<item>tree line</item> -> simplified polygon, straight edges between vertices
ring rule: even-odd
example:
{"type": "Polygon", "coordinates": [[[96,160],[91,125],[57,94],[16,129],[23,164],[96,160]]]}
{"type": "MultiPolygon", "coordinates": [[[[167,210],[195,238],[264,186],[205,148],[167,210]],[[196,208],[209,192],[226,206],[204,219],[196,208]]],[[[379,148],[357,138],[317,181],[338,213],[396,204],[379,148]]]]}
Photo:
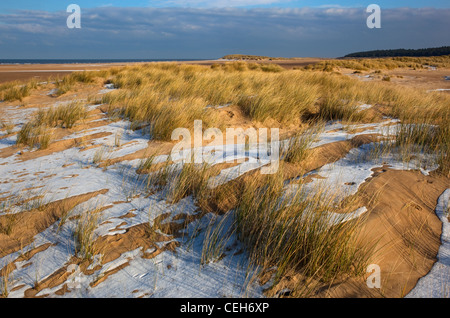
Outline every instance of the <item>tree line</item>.
{"type": "Polygon", "coordinates": [[[399,49],[383,50],[379,50],[360,52],[352,53],[345,56],[350,58],[365,57],[397,57],[401,56],[414,57],[422,57],[437,56],[450,55],[450,46],[445,46],[441,47],[434,48],[412,49],[399,49]]]}

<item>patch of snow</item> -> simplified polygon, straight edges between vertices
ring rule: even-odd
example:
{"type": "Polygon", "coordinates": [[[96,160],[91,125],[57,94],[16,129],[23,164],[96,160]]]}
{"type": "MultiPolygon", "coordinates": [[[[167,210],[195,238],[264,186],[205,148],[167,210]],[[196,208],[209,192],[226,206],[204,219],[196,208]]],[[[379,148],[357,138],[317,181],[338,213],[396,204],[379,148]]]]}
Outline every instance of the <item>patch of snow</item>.
{"type": "Polygon", "coordinates": [[[439,198],[435,212],[442,223],[441,245],[438,252],[437,261],[433,266],[430,272],[419,280],[417,284],[413,289],[405,298],[450,298],[450,223],[448,219],[449,215],[450,199],[450,189],[447,189],[439,198]]]}
{"type": "MultiPolygon", "coordinates": [[[[94,232],[95,238],[123,233],[133,226],[147,223],[151,224],[162,215],[169,215],[163,222],[176,222],[181,215],[197,216],[199,212],[194,199],[188,196],[175,204],[168,204],[163,193],[148,195],[146,185],[148,176],[135,174],[141,159],[120,162],[102,169],[93,165],[93,157],[100,148],[87,149],[83,151],[76,147],[22,162],[19,154],[0,159],[0,181],[2,192],[10,195],[30,197],[42,195],[43,201],[47,203],[77,195],[108,189],[107,193],[99,195],[73,208],[69,216],[76,216],[98,207],[103,207],[98,226],[94,232]],[[37,186],[45,186],[36,190],[21,191],[37,186]],[[135,216],[122,218],[131,211],[135,216]],[[15,182],[19,174],[20,182],[15,182]]],[[[231,213],[219,217],[208,214],[188,225],[183,238],[175,239],[182,244],[174,252],[164,251],[153,259],[143,259],[143,251],[139,249],[122,254],[118,259],[103,266],[92,275],[74,274],[72,279],[80,284],[62,297],[118,297],[239,297],[243,296],[262,297],[262,287],[252,281],[256,270],[248,267],[248,256],[238,252],[243,248],[232,232],[223,246],[228,248],[223,259],[216,255],[210,262],[204,264],[204,245],[210,224],[221,223],[225,231],[231,228],[231,213]],[[107,272],[128,262],[125,268],[107,277],[105,281],[94,287],[89,286],[107,272]]],[[[10,293],[10,297],[23,297],[26,290],[69,264],[70,259],[75,253],[74,231],[78,220],[69,218],[63,225],[57,222],[34,237],[34,241],[20,251],[0,258],[0,268],[9,262],[16,260],[21,254],[45,244],[51,244],[47,249],[36,254],[26,262],[17,262],[17,267],[11,274],[12,279],[11,288],[24,286],[10,293]]],[[[333,164],[327,165],[315,172],[327,179],[315,179],[305,187],[332,186],[344,196],[355,193],[362,182],[372,175],[372,168],[381,166],[380,161],[354,161],[371,149],[369,144],[351,151],[349,155],[333,164]]],[[[141,130],[131,131],[127,121],[118,121],[107,125],[71,134],[62,140],[76,138],[104,132],[112,134],[91,141],[95,144],[105,148],[105,159],[112,159],[135,153],[147,147],[150,136],[141,130]],[[119,134],[121,146],[115,147],[115,139],[119,134]]],[[[270,163],[259,158],[258,145],[241,144],[217,149],[213,146],[203,147],[192,151],[201,151],[214,166],[232,160],[242,159],[236,166],[222,170],[218,177],[208,180],[211,187],[230,181],[249,171],[258,169],[270,163]]],[[[388,136],[395,132],[397,121],[390,119],[380,124],[372,124],[345,126],[337,122],[328,123],[323,132],[319,133],[312,147],[349,139],[362,134],[377,134],[388,136]],[[359,133],[348,133],[354,129],[366,129],[359,133]]],[[[23,121],[36,109],[23,109],[5,106],[7,112],[15,116],[16,124],[23,121]]],[[[331,222],[343,222],[363,215],[367,211],[364,206],[355,211],[330,218],[331,222]]],[[[387,162],[394,168],[405,169],[404,165],[391,157],[381,159],[387,162]]],[[[40,291],[39,295],[53,296],[63,285],[40,291]]],[[[190,157],[190,150],[182,153],[181,160],[172,166],[179,169],[185,159],[190,157]]],[[[13,144],[15,135],[0,141],[0,148],[13,144]]],[[[166,154],[155,157],[154,163],[162,163],[169,159],[166,154]]],[[[284,140],[274,146],[286,147],[289,140],[284,140]]],[[[97,255],[91,268],[100,263],[101,256],[97,255]]],[[[90,105],[87,109],[92,110],[100,105],[90,105]]],[[[160,242],[161,247],[169,242],[160,242]]],[[[431,171],[429,166],[423,173],[431,171]]]]}
{"type": "Polygon", "coordinates": [[[367,158],[367,156],[376,145],[373,143],[363,145],[360,147],[352,149],[345,157],[333,163],[325,165],[319,169],[310,172],[304,176],[319,174],[322,178],[318,179],[313,177],[312,182],[307,183],[303,186],[312,190],[319,189],[325,191],[329,191],[331,195],[336,195],[336,201],[340,201],[346,197],[356,194],[359,188],[373,173],[373,169],[386,165],[392,169],[399,170],[407,170],[418,169],[425,175],[439,167],[437,165],[429,164],[427,170],[421,166],[426,158],[408,163],[404,163],[391,154],[386,154],[375,159],[367,158]]]}
{"type": "MultiPolygon", "coordinates": [[[[13,135],[8,137],[0,139],[0,149],[1,149],[15,145],[17,140],[17,135],[13,135]]],[[[16,131],[18,130],[13,130],[16,131]]]]}
{"type": "Polygon", "coordinates": [[[450,91],[450,89],[435,89],[431,90],[427,90],[427,92],[437,92],[450,91]]]}
{"type": "Polygon", "coordinates": [[[359,109],[359,111],[361,111],[369,109],[373,107],[372,105],[368,104],[363,104],[358,107],[359,109]]]}

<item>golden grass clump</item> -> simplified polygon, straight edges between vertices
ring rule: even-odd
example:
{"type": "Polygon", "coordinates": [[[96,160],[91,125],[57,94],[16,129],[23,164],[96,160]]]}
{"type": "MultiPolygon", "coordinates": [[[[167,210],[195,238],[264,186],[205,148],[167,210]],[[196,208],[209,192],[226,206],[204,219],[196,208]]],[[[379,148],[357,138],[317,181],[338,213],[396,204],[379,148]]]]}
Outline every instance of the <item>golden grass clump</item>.
{"type": "Polygon", "coordinates": [[[23,125],[18,134],[17,140],[17,144],[22,144],[31,147],[37,147],[40,149],[46,149],[50,143],[52,135],[53,128],[58,127],[70,129],[78,121],[87,117],[87,111],[84,104],[80,102],[72,102],[72,103],[46,109],[40,109],[35,115],[34,119],[23,125]]]}
{"type": "Polygon", "coordinates": [[[19,101],[23,101],[23,98],[30,96],[31,90],[37,88],[38,84],[36,80],[34,79],[29,81],[25,84],[19,83],[21,82],[16,81],[5,83],[0,85],[0,100],[6,101],[10,101],[10,102],[18,100],[19,101]]]}
{"type": "Polygon", "coordinates": [[[450,126],[449,122],[439,125],[434,125],[430,122],[419,122],[412,123],[402,123],[397,131],[394,147],[395,152],[399,154],[401,159],[406,162],[416,158],[418,154],[433,156],[433,161],[440,166],[439,167],[438,171],[444,175],[450,176],[450,126]]]}
{"type": "Polygon", "coordinates": [[[87,111],[85,105],[81,102],[75,101],[70,103],[47,109],[42,109],[38,111],[36,117],[36,121],[44,125],[55,127],[68,128],[68,129],[72,128],[77,121],[87,118],[87,111]]]}
{"type": "Polygon", "coordinates": [[[183,198],[192,195],[198,200],[206,199],[209,191],[208,185],[208,181],[212,171],[210,166],[206,164],[185,163],[182,168],[180,172],[176,175],[175,180],[170,182],[169,195],[170,201],[173,203],[177,202],[183,198]]]}
{"type": "Polygon", "coordinates": [[[421,69],[430,66],[438,67],[441,68],[450,67],[450,56],[431,57],[403,57],[381,58],[347,59],[327,60],[314,64],[308,65],[304,68],[307,70],[317,70],[330,72],[337,68],[346,68],[359,71],[382,70],[390,70],[398,68],[421,69]]]}
{"type": "Polygon", "coordinates": [[[304,113],[312,111],[315,103],[319,96],[319,91],[320,87],[317,84],[309,82],[305,75],[306,74],[298,73],[287,73],[277,74],[267,77],[260,73],[249,78],[250,82],[247,94],[240,95],[237,103],[246,115],[255,120],[262,122],[267,119],[272,118],[283,123],[293,123],[298,122],[304,113]]]}
{"type": "Polygon", "coordinates": [[[74,89],[76,83],[82,83],[86,84],[94,82],[96,77],[106,77],[110,74],[105,71],[96,72],[94,71],[80,71],[78,72],[74,72],[69,75],[65,76],[61,79],[58,77],[55,81],[55,86],[57,89],[56,96],[61,96],[74,89]]]}
{"type": "Polygon", "coordinates": [[[319,106],[319,112],[318,114],[320,118],[326,121],[329,120],[342,120],[348,122],[360,122],[366,118],[366,112],[359,110],[358,102],[354,100],[343,100],[336,96],[331,94],[323,98],[323,99],[319,106]]]}
{"type": "Polygon", "coordinates": [[[318,133],[323,129],[323,125],[319,125],[315,124],[317,125],[313,125],[305,131],[296,134],[292,137],[288,139],[286,149],[281,153],[281,157],[285,162],[292,163],[299,163],[305,160],[310,152],[310,148],[312,144],[315,140],[318,133]]]}
{"type": "Polygon", "coordinates": [[[163,191],[165,196],[170,203],[177,203],[182,199],[191,195],[197,200],[207,200],[209,195],[211,194],[211,190],[208,186],[208,179],[217,171],[207,164],[185,163],[174,164],[170,161],[160,164],[158,169],[152,168],[155,156],[150,157],[142,160],[138,169],[143,173],[148,173],[147,186],[153,191],[163,191]]]}
{"type": "Polygon", "coordinates": [[[66,76],[61,79],[62,80],[57,79],[55,83],[55,86],[57,90],[55,94],[56,96],[60,96],[65,94],[71,90],[72,90],[74,85],[75,85],[75,82],[73,78],[69,76],[66,76]]]}
{"type": "Polygon", "coordinates": [[[9,206],[8,205],[8,200],[5,201],[7,202],[0,202],[0,206],[1,210],[4,213],[2,218],[0,221],[0,234],[10,235],[17,224],[17,214],[11,211],[9,206]]]}
{"type": "Polygon", "coordinates": [[[340,223],[330,212],[337,212],[335,197],[324,189],[307,190],[300,185],[293,193],[286,195],[283,176],[279,173],[268,177],[262,186],[254,181],[246,183],[235,213],[237,234],[239,238],[245,245],[254,264],[266,269],[276,266],[276,280],[288,273],[299,272],[307,276],[328,282],[344,275],[362,275],[365,270],[370,253],[371,247],[358,245],[358,231],[360,219],[340,223]]]}
{"type": "Polygon", "coordinates": [[[96,252],[94,242],[95,244],[95,237],[94,232],[97,227],[99,219],[99,210],[91,210],[82,214],[79,219],[77,223],[76,227],[74,231],[74,235],[76,247],[75,249],[77,257],[79,257],[84,260],[90,260],[94,256],[96,252]]]}
{"type": "Polygon", "coordinates": [[[31,121],[23,125],[17,136],[17,144],[21,144],[27,146],[31,148],[36,147],[40,149],[45,149],[49,146],[51,139],[51,130],[47,126],[39,124],[35,121],[31,121]]]}

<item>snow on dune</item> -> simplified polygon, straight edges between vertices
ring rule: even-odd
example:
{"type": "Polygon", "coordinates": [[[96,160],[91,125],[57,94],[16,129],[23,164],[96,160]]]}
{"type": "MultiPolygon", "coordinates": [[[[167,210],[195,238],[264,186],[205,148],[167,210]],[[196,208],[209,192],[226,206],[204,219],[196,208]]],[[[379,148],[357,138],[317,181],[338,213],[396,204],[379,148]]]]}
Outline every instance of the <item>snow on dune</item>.
{"type": "Polygon", "coordinates": [[[435,211],[442,223],[441,245],[438,252],[437,261],[433,266],[430,272],[425,276],[420,279],[415,287],[406,297],[409,298],[450,298],[450,224],[449,220],[450,194],[450,189],[447,189],[440,197],[435,211]]]}
{"type": "MultiPolygon", "coordinates": [[[[158,194],[147,196],[136,195],[143,191],[144,181],[135,172],[140,160],[125,161],[114,164],[103,169],[92,162],[100,147],[89,149],[73,148],[25,161],[20,160],[19,154],[0,159],[0,179],[2,198],[10,196],[43,196],[43,201],[47,203],[77,195],[108,189],[107,193],[99,195],[76,207],[72,215],[100,206],[107,207],[102,213],[100,225],[95,231],[95,237],[121,234],[131,227],[153,221],[159,216],[170,212],[170,220],[180,214],[195,215],[198,211],[192,196],[170,205],[158,194]],[[135,216],[128,218],[121,218],[131,211],[135,216]]],[[[215,262],[202,265],[203,245],[207,228],[215,216],[209,214],[190,224],[186,232],[186,237],[177,239],[181,244],[175,253],[166,251],[151,259],[142,258],[144,250],[138,249],[122,254],[118,259],[102,266],[101,270],[89,276],[77,271],[70,278],[76,285],[63,297],[118,297],[221,297],[262,296],[262,287],[252,281],[256,269],[250,268],[245,253],[237,253],[242,249],[236,237],[230,236],[224,247],[228,247],[226,255],[215,262]],[[91,283],[108,271],[124,264],[128,265],[106,278],[105,282],[92,287],[91,283]],[[204,230],[194,236],[198,229],[204,230]]],[[[76,220],[69,220],[58,230],[58,222],[34,237],[34,242],[21,250],[0,259],[0,267],[18,258],[22,253],[47,244],[51,245],[25,262],[16,262],[16,268],[11,274],[12,280],[10,297],[23,297],[25,290],[32,288],[37,280],[42,280],[69,264],[69,260],[75,253],[73,233],[76,225],[76,220]]],[[[386,162],[395,169],[410,169],[392,157],[359,162],[355,159],[370,150],[371,145],[365,145],[351,151],[346,157],[332,164],[326,165],[314,172],[325,179],[314,178],[305,187],[336,187],[343,197],[356,193],[360,185],[373,173],[372,169],[380,166],[386,162]]],[[[78,138],[96,133],[107,132],[111,135],[93,141],[94,145],[105,147],[105,159],[117,158],[134,153],[147,147],[149,136],[139,131],[131,131],[126,121],[118,121],[104,126],[72,134],[64,139],[78,138]],[[121,147],[115,147],[116,136],[120,136],[121,147]]],[[[237,155],[234,146],[223,153],[211,154],[211,148],[205,147],[198,150],[210,155],[213,166],[231,159],[245,159],[247,160],[231,168],[224,169],[218,177],[210,180],[211,188],[230,181],[249,171],[259,169],[269,163],[259,160],[256,144],[237,155]]],[[[370,124],[345,127],[339,123],[329,123],[318,136],[312,147],[350,139],[359,134],[378,134],[388,136],[395,128],[396,120],[389,120],[379,124],[370,124]],[[358,133],[349,133],[353,129],[365,129],[358,133]]],[[[361,208],[339,219],[339,223],[366,213],[366,207],[361,208]]],[[[55,292],[63,286],[57,286],[51,289],[41,290],[38,295],[56,296],[55,292]]],[[[14,137],[0,139],[0,148],[14,143],[14,137]]],[[[26,115],[13,117],[13,123],[22,123],[26,115]]],[[[155,157],[155,163],[167,160],[167,155],[155,157]]],[[[282,141],[280,147],[286,147],[286,141],[282,141]]],[[[448,203],[448,196],[442,200],[448,203]]],[[[235,147],[245,148],[244,144],[235,147]]]]}

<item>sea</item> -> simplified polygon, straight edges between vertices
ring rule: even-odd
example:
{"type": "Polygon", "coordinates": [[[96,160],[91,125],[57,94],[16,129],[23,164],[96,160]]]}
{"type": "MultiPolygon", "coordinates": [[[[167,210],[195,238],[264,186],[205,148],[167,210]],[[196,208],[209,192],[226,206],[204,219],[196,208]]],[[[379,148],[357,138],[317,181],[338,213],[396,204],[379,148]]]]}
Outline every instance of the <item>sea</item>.
{"type": "Polygon", "coordinates": [[[164,62],[175,61],[179,62],[184,61],[196,61],[209,60],[207,59],[0,59],[0,65],[8,65],[15,64],[19,65],[36,64],[97,64],[120,63],[127,63],[150,62],[164,62]]]}

